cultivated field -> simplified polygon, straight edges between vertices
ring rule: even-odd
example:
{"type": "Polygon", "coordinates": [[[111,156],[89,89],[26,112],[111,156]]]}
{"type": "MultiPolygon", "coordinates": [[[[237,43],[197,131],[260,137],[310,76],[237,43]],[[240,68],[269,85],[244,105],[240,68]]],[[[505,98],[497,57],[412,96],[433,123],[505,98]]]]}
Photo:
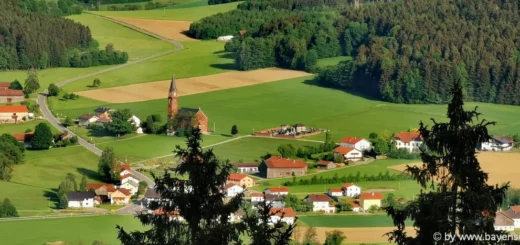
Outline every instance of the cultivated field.
{"type": "Polygon", "coordinates": [[[184,34],[189,28],[192,22],[190,21],[184,21],[162,20],[139,19],[137,18],[112,17],[115,19],[126,23],[140,28],[168,39],[179,41],[197,41],[197,39],[191,38],[184,34]]]}
{"type": "MultiPolygon", "coordinates": [[[[383,235],[395,229],[392,227],[381,227],[359,228],[334,228],[316,227],[317,236],[319,243],[324,243],[326,238],[326,232],[330,232],[334,230],[342,231],[347,238],[345,242],[349,244],[362,244],[383,243],[388,242],[388,237],[383,235]]],[[[416,234],[413,227],[407,227],[405,231],[410,235],[416,234]]],[[[300,238],[304,236],[305,229],[306,228],[302,227],[297,229],[300,234],[300,238]]]]}
{"type": "MultiPolygon", "coordinates": [[[[251,71],[237,71],[199,77],[195,77],[180,79],[176,80],[179,95],[183,96],[214,91],[260,84],[280,80],[293,78],[310,76],[311,74],[305,72],[275,68],[262,69],[251,71]]],[[[165,98],[171,82],[171,80],[165,80],[156,82],[138,84],[118,87],[94,90],[79,92],[78,94],[89,98],[110,103],[126,103],[153,100],[165,98]]]]}
{"type": "MultiPolygon", "coordinates": [[[[489,174],[488,184],[502,184],[510,181],[510,186],[513,188],[520,188],[520,180],[518,177],[520,174],[520,170],[518,167],[518,163],[520,163],[520,153],[511,153],[489,152],[479,152],[478,155],[478,159],[480,163],[482,169],[489,174]]],[[[406,168],[406,164],[401,165],[393,166],[389,167],[389,168],[400,171],[404,171],[406,168]]],[[[411,166],[415,165],[419,166],[423,163],[412,163],[411,166]]]]}

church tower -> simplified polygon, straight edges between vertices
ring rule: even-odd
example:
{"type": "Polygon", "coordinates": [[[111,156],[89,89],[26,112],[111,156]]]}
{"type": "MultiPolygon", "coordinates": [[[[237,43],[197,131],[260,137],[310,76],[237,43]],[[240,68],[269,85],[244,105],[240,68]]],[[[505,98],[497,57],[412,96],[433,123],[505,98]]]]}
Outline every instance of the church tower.
{"type": "Polygon", "coordinates": [[[176,85],[174,76],[172,76],[172,78],[169,90],[168,99],[168,118],[172,118],[177,114],[178,110],[178,97],[176,85]]]}

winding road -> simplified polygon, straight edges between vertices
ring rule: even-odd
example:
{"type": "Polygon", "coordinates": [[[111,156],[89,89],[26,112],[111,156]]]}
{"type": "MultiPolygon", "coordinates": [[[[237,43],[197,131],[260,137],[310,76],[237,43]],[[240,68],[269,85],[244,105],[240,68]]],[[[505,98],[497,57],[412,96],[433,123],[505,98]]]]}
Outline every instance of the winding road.
{"type": "MultiPolygon", "coordinates": [[[[173,45],[174,49],[144,58],[132,61],[106,69],[76,77],[56,83],[57,86],[60,87],[75,81],[85,78],[101,74],[139,63],[176,52],[185,48],[179,43],[147,31],[138,27],[107,17],[89,13],[88,14],[114,22],[155,38],[165,41],[173,45]]],[[[63,126],[53,114],[48,106],[47,101],[48,91],[46,90],[38,95],[37,102],[40,107],[43,117],[53,125],[57,129],[61,132],[68,132],[69,135],[75,136],[75,134],[67,128],[63,126]]],[[[102,154],[102,150],[78,136],[78,143],[90,151],[99,156],[102,154]]],[[[136,169],[132,168],[131,171],[134,176],[143,181],[147,182],[149,187],[153,188],[155,184],[153,180],[137,171],[136,169]]]]}

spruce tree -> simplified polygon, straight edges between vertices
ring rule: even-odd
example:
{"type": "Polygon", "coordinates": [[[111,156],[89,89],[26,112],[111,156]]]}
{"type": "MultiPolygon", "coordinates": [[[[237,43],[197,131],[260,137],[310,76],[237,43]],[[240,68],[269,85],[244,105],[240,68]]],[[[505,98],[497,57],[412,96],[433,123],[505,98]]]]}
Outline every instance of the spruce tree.
{"type": "Polygon", "coordinates": [[[83,175],[82,178],[79,188],[79,191],[85,192],[88,190],[86,189],[87,181],[86,176],[83,175]]]}
{"type": "Polygon", "coordinates": [[[120,162],[115,156],[115,154],[112,147],[108,147],[103,151],[98,164],[98,173],[102,176],[104,180],[108,182],[115,183],[119,181],[121,167],[121,163],[120,162]]]}
{"type": "Polygon", "coordinates": [[[28,72],[28,75],[25,81],[24,91],[26,94],[30,94],[34,92],[40,88],[39,80],[37,71],[33,69],[28,72]]]}
{"type": "Polygon", "coordinates": [[[0,208],[1,209],[0,216],[1,217],[18,217],[19,215],[15,207],[8,198],[5,198],[0,208]]]}
{"type": "Polygon", "coordinates": [[[31,142],[31,148],[36,149],[48,149],[52,146],[53,142],[53,136],[50,128],[48,124],[42,122],[38,124],[35,128],[34,136],[32,137],[31,142]]]}
{"type": "MultiPolygon", "coordinates": [[[[421,153],[423,166],[407,166],[406,170],[424,189],[429,186],[429,190],[421,193],[418,197],[404,208],[399,210],[392,207],[387,207],[386,211],[393,219],[397,229],[387,234],[390,240],[400,244],[420,245],[437,244],[448,244],[448,242],[434,240],[434,233],[439,232],[443,237],[446,233],[454,236],[458,234],[496,234],[493,225],[498,206],[504,201],[505,192],[508,188],[508,183],[500,187],[487,184],[488,174],[483,171],[476,156],[476,146],[490,139],[487,127],[496,123],[484,120],[478,121],[481,114],[477,112],[477,108],[469,111],[464,110],[462,85],[457,81],[452,90],[453,97],[447,111],[448,122],[440,123],[432,119],[434,124],[430,129],[421,122],[419,131],[423,139],[425,148],[421,153]],[[417,230],[417,236],[410,236],[404,231],[406,219],[414,220],[414,226],[417,230]]],[[[495,244],[497,241],[479,241],[471,240],[461,241],[455,240],[452,244],[495,244]]]]}

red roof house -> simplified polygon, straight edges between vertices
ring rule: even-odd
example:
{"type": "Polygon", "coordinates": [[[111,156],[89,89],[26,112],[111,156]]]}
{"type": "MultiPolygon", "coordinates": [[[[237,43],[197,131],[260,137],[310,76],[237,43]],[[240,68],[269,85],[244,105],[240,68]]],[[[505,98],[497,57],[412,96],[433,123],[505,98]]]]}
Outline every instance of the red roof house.
{"type": "Polygon", "coordinates": [[[264,161],[269,168],[306,168],[307,164],[300,160],[296,160],[296,159],[293,160],[279,156],[272,156],[264,161]]]}
{"type": "Polygon", "coordinates": [[[228,177],[228,180],[239,181],[247,177],[248,176],[244,174],[230,173],[228,177]]]}
{"type": "Polygon", "coordinates": [[[365,192],[360,194],[359,199],[366,200],[383,200],[383,194],[381,193],[375,192],[371,192],[369,193],[365,192]]]}
{"type": "Polygon", "coordinates": [[[404,143],[409,143],[412,141],[421,141],[423,140],[421,134],[420,136],[420,132],[401,132],[399,133],[394,135],[395,140],[399,140],[404,143]]]}
{"type": "Polygon", "coordinates": [[[295,212],[291,207],[286,207],[288,208],[271,208],[270,210],[270,214],[272,215],[281,217],[282,215],[285,217],[296,217],[296,213],[295,212]]]}
{"type": "Polygon", "coordinates": [[[34,136],[34,132],[29,132],[31,133],[15,133],[11,135],[18,141],[21,142],[29,142],[32,138],[34,136]]]}
{"type": "Polygon", "coordinates": [[[272,187],[268,188],[264,191],[270,194],[274,194],[287,193],[289,192],[289,189],[285,187],[272,187]]]}
{"type": "Polygon", "coordinates": [[[22,106],[0,106],[0,113],[29,113],[29,111],[25,105],[20,105],[22,106]]]}
{"type": "Polygon", "coordinates": [[[352,144],[353,145],[361,141],[362,140],[364,139],[360,137],[354,137],[348,136],[341,139],[340,143],[352,144]]]}
{"type": "Polygon", "coordinates": [[[261,175],[267,178],[273,178],[284,177],[297,176],[304,175],[307,171],[307,164],[301,160],[284,158],[279,156],[273,156],[263,161],[259,166],[259,171],[261,175]]]}

